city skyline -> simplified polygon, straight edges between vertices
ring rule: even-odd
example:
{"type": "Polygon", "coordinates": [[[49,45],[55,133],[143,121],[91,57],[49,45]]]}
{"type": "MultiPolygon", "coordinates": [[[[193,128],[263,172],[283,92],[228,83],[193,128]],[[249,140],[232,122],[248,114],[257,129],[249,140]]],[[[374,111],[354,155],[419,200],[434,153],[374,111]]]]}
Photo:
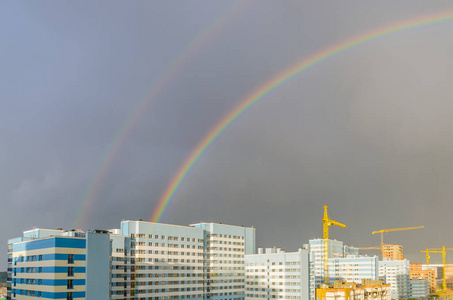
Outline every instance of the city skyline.
{"type": "MultiPolygon", "coordinates": [[[[382,2],[378,5],[357,1],[348,1],[333,5],[295,1],[209,1],[174,3],[159,1],[129,3],[96,1],[72,3],[21,3],[6,1],[0,15],[0,30],[5,46],[0,52],[5,59],[0,74],[1,90],[0,133],[3,138],[0,191],[3,196],[4,228],[0,236],[6,245],[0,253],[5,258],[7,240],[32,227],[49,228],[110,229],[121,219],[146,220],[163,212],[162,201],[185,163],[194,162],[181,184],[173,185],[177,189],[160,221],[167,224],[189,224],[204,221],[257,227],[257,243],[265,247],[277,245],[294,252],[310,239],[322,237],[322,206],[328,204],[333,218],[347,225],[346,229],[332,228],[332,238],[357,247],[379,246],[380,237],[370,232],[381,229],[425,225],[424,229],[390,234],[384,237],[386,243],[403,245],[405,255],[415,262],[424,262],[423,249],[450,245],[443,239],[450,231],[449,214],[453,207],[450,199],[452,174],[451,105],[452,52],[453,4],[438,1],[382,2]],[[383,36],[329,57],[277,86],[240,115],[196,158],[189,160],[216,125],[265,84],[320,52],[373,33],[430,20],[430,24],[383,36]],[[445,15],[445,22],[434,21],[445,15]]],[[[433,263],[440,261],[440,257],[432,256],[433,263]]],[[[0,269],[7,269],[3,259],[0,269]]]]}

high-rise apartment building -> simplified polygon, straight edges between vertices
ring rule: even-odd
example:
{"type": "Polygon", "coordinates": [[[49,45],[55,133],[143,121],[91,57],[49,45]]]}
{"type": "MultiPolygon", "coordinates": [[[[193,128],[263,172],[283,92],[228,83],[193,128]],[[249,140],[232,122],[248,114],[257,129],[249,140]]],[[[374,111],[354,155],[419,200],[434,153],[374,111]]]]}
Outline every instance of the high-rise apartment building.
{"type": "Polygon", "coordinates": [[[8,273],[9,283],[9,299],[33,299],[43,298],[73,300],[71,299],[107,300],[112,299],[151,300],[191,299],[244,300],[245,285],[244,255],[255,253],[255,228],[212,223],[202,223],[191,226],[182,226],[139,221],[122,221],[120,229],[90,232],[36,229],[25,232],[23,236],[9,241],[8,273]]]}
{"type": "Polygon", "coordinates": [[[246,300],[267,299],[284,299],[305,300],[309,300],[309,254],[307,249],[301,249],[297,252],[286,252],[280,249],[281,248],[258,249],[258,254],[245,255],[246,273],[246,300]]]}
{"type": "Polygon", "coordinates": [[[255,234],[255,228],[251,227],[236,226],[216,223],[197,223],[190,226],[202,229],[204,233],[204,266],[205,270],[204,285],[207,299],[220,300],[234,299],[235,300],[243,300],[245,297],[245,278],[244,255],[256,253],[255,234]]]}
{"type": "MultiPolygon", "coordinates": [[[[203,286],[204,246],[204,233],[202,229],[186,226],[171,225],[139,221],[122,221],[121,226],[121,235],[116,238],[126,237],[124,246],[125,256],[122,261],[120,256],[115,256],[114,267],[123,265],[124,274],[117,274],[112,279],[112,283],[115,287],[115,296],[121,296],[117,299],[131,299],[142,298],[155,300],[160,299],[196,299],[200,300],[204,298],[203,286]],[[123,287],[120,286],[123,281],[123,287]]],[[[113,249],[113,253],[121,253],[123,249],[113,249]]],[[[122,246],[120,241],[118,246],[122,246]]]]}
{"type": "Polygon", "coordinates": [[[95,232],[86,234],[79,231],[62,231],[36,229],[25,232],[23,237],[9,241],[9,255],[11,259],[11,267],[8,274],[11,284],[8,291],[8,298],[16,300],[41,298],[54,299],[85,299],[87,290],[95,297],[91,299],[109,300],[110,245],[108,235],[95,232]],[[90,278],[95,280],[89,281],[90,278]]]}

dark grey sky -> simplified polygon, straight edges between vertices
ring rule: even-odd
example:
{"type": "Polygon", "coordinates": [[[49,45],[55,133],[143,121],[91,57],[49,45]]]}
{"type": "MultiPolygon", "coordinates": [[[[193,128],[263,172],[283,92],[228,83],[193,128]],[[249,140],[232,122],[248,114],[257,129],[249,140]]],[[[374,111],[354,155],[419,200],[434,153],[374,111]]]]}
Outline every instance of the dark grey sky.
{"type": "MultiPolygon", "coordinates": [[[[92,180],[121,128],[138,105],[148,99],[153,87],[188,49],[194,50],[142,114],[119,149],[94,201],[82,229],[118,227],[121,219],[148,218],[177,169],[212,126],[256,88],[302,59],[340,42],[404,21],[453,10],[450,1],[357,1],[327,2],[258,0],[254,1],[195,0],[191,1],[28,1],[5,1],[0,10],[1,65],[0,72],[0,167],[0,192],[2,196],[1,269],[6,269],[6,241],[35,226],[44,228],[71,227],[92,180]],[[192,43],[207,33],[204,43],[192,49],[192,43]]],[[[321,237],[322,206],[328,204],[333,218],[348,225],[347,229],[332,228],[331,236],[357,246],[378,246],[379,237],[371,235],[371,231],[386,228],[425,225],[427,229],[390,234],[384,238],[390,243],[402,243],[409,259],[422,261],[421,248],[448,246],[451,224],[453,185],[453,89],[453,21],[394,34],[352,49],[317,65],[277,88],[235,121],[203,155],[180,187],[162,220],[166,223],[185,224],[202,221],[210,221],[257,227],[258,244],[265,246],[279,245],[291,251],[313,238],[321,237]]]]}

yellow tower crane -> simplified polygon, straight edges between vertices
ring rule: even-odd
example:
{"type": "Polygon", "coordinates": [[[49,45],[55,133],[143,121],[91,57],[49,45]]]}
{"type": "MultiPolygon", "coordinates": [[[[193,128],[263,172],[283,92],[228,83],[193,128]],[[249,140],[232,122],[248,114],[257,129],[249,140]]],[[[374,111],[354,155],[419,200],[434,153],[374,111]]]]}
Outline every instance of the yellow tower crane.
{"type": "Polygon", "coordinates": [[[447,290],[446,279],[446,256],[447,250],[453,250],[453,248],[445,248],[445,246],[442,247],[444,248],[433,248],[420,251],[423,252],[421,253],[426,252],[426,264],[429,265],[429,260],[430,258],[429,253],[440,253],[442,254],[443,272],[443,282],[442,287],[444,292],[448,291],[447,290]]]}
{"type": "Polygon", "coordinates": [[[324,204],[324,215],[322,220],[323,224],[323,256],[324,272],[324,276],[323,278],[324,284],[328,285],[329,283],[329,268],[328,264],[329,252],[329,227],[334,225],[337,226],[341,227],[346,228],[346,225],[343,224],[331,219],[329,219],[327,210],[328,206],[324,204]]]}
{"type": "Polygon", "coordinates": [[[400,228],[384,229],[377,231],[373,231],[372,234],[380,233],[381,235],[381,251],[382,257],[384,254],[384,243],[383,234],[385,233],[397,231],[411,230],[416,229],[420,229],[425,227],[423,226],[419,226],[417,227],[412,227],[400,228]]]}

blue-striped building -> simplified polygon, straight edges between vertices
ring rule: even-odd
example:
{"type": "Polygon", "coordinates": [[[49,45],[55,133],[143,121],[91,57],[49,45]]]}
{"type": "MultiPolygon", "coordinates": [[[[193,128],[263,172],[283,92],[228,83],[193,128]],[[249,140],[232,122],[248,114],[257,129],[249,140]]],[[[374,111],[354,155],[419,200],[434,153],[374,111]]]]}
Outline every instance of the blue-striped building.
{"type": "Polygon", "coordinates": [[[85,276],[86,244],[85,238],[62,236],[56,237],[49,237],[41,239],[14,243],[12,249],[11,299],[27,299],[23,296],[34,296],[52,299],[85,299],[85,276]]]}
{"type": "Polygon", "coordinates": [[[40,298],[47,299],[86,299],[87,260],[97,260],[95,264],[90,264],[91,268],[90,274],[92,278],[96,278],[96,286],[90,288],[94,296],[97,292],[108,297],[95,299],[109,299],[110,242],[108,234],[92,233],[86,233],[78,231],[69,231],[34,229],[23,233],[23,237],[10,240],[9,245],[8,299],[14,300],[40,298]],[[99,258],[98,254],[104,250],[103,257],[99,258]]]}

